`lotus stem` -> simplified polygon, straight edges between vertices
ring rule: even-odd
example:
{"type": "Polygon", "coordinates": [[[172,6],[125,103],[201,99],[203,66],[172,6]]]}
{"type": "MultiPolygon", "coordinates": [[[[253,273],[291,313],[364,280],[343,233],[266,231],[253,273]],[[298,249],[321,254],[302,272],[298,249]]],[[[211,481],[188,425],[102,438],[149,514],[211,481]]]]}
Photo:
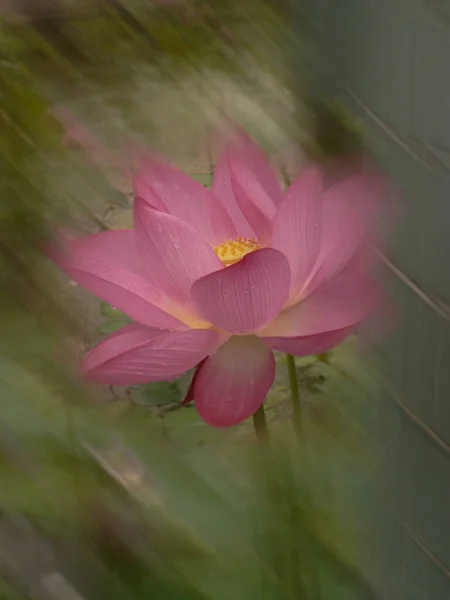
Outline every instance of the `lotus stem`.
{"type": "Polygon", "coordinates": [[[290,390],[291,395],[291,399],[293,411],[293,417],[294,425],[297,431],[300,432],[302,425],[302,411],[299,390],[295,361],[293,355],[287,353],[286,360],[288,369],[290,390]]]}
{"type": "Polygon", "coordinates": [[[264,405],[262,404],[258,410],[253,414],[253,421],[255,434],[257,439],[260,444],[266,444],[268,440],[268,432],[266,418],[265,414],[264,405]]]}

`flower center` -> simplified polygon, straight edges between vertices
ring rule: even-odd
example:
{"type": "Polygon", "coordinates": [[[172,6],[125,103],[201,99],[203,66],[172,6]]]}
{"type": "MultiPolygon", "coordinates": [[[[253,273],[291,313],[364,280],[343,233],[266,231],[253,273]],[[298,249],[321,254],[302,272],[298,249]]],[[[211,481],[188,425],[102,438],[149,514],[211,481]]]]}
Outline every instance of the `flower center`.
{"type": "Polygon", "coordinates": [[[221,245],[214,246],[214,250],[221,261],[225,266],[229,266],[239,261],[248,254],[263,247],[260,242],[251,238],[245,238],[239,237],[234,240],[229,240],[220,244],[221,245]]]}

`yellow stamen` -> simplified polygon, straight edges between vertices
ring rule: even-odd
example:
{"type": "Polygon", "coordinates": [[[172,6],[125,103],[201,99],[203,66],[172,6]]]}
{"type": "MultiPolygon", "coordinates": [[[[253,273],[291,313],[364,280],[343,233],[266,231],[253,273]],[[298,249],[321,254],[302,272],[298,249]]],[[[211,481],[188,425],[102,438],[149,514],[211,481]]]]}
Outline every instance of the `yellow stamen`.
{"type": "Polygon", "coordinates": [[[225,266],[229,266],[238,262],[248,254],[254,251],[262,248],[260,241],[249,238],[238,237],[234,240],[229,240],[220,244],[221,245],[214,246],[214,250],[221,261],[225,266]]]}

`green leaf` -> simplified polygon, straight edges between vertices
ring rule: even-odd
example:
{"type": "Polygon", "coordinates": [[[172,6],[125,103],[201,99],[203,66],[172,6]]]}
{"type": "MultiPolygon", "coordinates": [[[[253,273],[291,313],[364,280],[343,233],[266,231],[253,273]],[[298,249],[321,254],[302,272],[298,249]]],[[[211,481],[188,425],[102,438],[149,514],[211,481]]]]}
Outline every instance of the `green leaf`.
{"type": "Polygon", "coordinates": [[[106,302],[102,302],[100,306],[100,311],[101,315],[107,318],[111,318],[115,319],[120,318],[127,318],[125,314],[119,310],[115,308],[108,303],[106,302]]]}
{"type": "Polygon", "coordinates": [[[189,178],[193,179],[199,183],[203,186],[208,188],[211,186],[212,182],[212,173],[189,173],[189,178]]]}
{"type": "Polygon", "coordinates": [[[158,382],[141,386],[138,388],[134,388],[132,393],[134,398],[137,399],[144,404],[154,406],[161,406],[179,403],[181,400],[181,396],[180,391],[176,382],[158,382]]]}
{"type": "Polygon", "coordinates": [[[104,323],[98,330],[100,334],[104,335],[108,335],[113,333],[124,326],[130,323],[129,319],[112,319],[114,320],[109,320],[104,323]]]}

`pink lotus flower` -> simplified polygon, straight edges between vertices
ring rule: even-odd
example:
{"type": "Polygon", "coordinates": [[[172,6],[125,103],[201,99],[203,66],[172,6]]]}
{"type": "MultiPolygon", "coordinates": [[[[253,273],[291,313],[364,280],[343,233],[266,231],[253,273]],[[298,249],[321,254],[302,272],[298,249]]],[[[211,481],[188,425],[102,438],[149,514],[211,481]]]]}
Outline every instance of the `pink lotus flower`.
{"type": "Polygon", "coordinates": [[[345,340],[371,312],[379,296],[379,289],[365,267],[364,238],[382,191],[377,178],[364,172],[345,178],[324,191],[324,176],[318,164],[304,170],[284,194],[267,158],[249,138],[243,136],[223,153],[215,171],[212,192],[157,159],[145,159],[135,179],[134,230],[109,231],[78,239],[66,240],[65,251],[52,254],[53,260],[74,280],[136,321],[104,339],[86,355],[82,367],[88,378],[105,384],[128,385],[170,380],[198,365],[190,394],[202,419],[214,427],[228,427],[247,419],[261,406],[276,374],[273,349],[299,356],[327,352],[345,340]]]}

